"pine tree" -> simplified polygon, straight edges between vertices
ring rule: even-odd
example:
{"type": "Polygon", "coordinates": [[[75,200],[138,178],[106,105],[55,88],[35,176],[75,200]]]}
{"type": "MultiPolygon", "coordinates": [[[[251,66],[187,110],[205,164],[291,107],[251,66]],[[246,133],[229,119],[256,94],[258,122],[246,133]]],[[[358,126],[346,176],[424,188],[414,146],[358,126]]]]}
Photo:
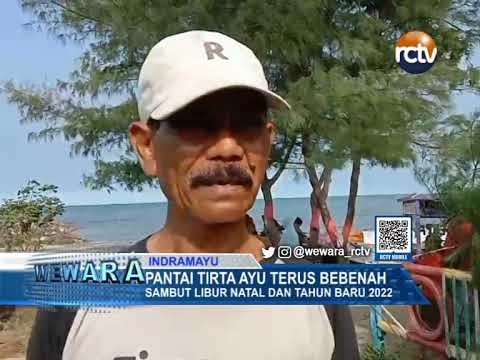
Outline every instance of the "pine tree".
{"type": "MultiPolygon", "coordinates": [[[[31,26],[51,32],[63,41],[83,44],[86,49],[69,79],[59,81],[54,88],[30,88],[11,82],[4,85],[9,101],[18,105],[24,122],[41,122],[45,129],[30,135],[32,139],[49,140],[62,136],[71,143],[72,154],[95,157],[95,172],[85,176],[85,184],[94,189],[113,189],[120,186],[130,190],[140,190],[145,186],[156,186],[156,181],[143,175],[127,137],[127,127],[137,116],[135,90],[139,69],[149,49],[163,37],[191,29],[221,31],[247,44],[260,58],[271,86],[290,101],[294,110],[290,115],[275,114],[281,133],[272,162],[273,171],[282,171],[288,165],[290,144],[296,163],[301,158],[312,187],[312,208],[319,212],[333,242],[339,247],[335,226],[326,201],[333,171],[352,164],[351,184],[343,235],[347,239],[353,221],[361,165],[405,166],[415,158],[418,144],[423,145],[448,106],[451,93],[456,89],[477,87],[479,78],[478,71],[472,67],[458,68],[462,61],[466,64],[478,40],[478,0],[434,0],[429,2],[413,0],[333,0],[211,1],[173,0],[158,2],[143,0],[86,1],[82,0],[20,0],[21,6],[34,17],[31,26]],[[410,30],[423,30],[433,36],[439,50],[436,63],[430,71],[421,75],[411,75],[402,71],[394,61],[394,45],[400,34],[410,30]],[[117,161],[105,161],[103,155],[113,148],[124,153],[117,161]]],[[[270,188],[278,177],[274,175],[263,183],[267,201],[270,188]]]]}
{"type": "Polygon", "coordinates": [[[454,252],[445,259],[445,266],[456,268],[465,268],[465,264],[471,264],[474,286],[480,287],[480,143],[480,112],[476,111],[470,115],[453,115],[446,118],[438,127],[429,145],[418,158],[415,165],[415,170],[417,177],[432,193],[437,194],[444,211],[448,217],[448,228],[452,230],[451,234],[452,238],[458,241],[463,241],[454,252]]]}
{"type": "Polygon", "coordinates": [[[333,244],[340,247],[335,221],[331,217],[327,202],[332,172],[350,163],[352,169],[347,215],[343,228],[343,246],[346,246],[354,217],[359,175],[362,164],[397,167],[409,165],[415,159],[419,146],[424,147],[451,104],[450,96],[455,89],[478,88],[478,70],[473,68],[461,69],[458,64],[469,57],[474,46],[478,43],[477,4],[451,1],[419,2],[415,1],[385,2],[366,1],[360,4],[356,2],[336,2],[336,8],[325,12],[324,24],[329,30],[322,38],[320,48],[309,59],[301,77],[290,85],[289,94],[297,115],[297,125],[301,134],[306,172],[312,186],[312,208],[317,208],[333,244]],[[416,28],[434,36],[439,52],[435,65],[429,72],[419,75],[412,75],[400,70],[394,61],[394,44],[401,34],[416,28]]]}

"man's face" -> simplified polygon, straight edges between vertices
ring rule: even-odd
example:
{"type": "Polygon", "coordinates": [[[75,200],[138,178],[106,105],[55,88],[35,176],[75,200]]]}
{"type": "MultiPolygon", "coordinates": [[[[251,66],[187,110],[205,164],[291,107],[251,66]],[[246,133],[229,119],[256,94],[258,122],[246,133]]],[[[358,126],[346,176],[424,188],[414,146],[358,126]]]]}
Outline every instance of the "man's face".
{"type": "Polygon", "coordinates": [[[158,176],[162,189],[175,210],[184,212],[205,223],[225,223],[237,221],[243,218],[254,202],[265,173],[273,137],[273,124],[267,120],[265,98],[260,94],[251,90],[238,89],[220,91],[202,98],[165,120],[153,124],[133,123],[130,129],[132,142],[139,152],[143,167],[147,174],[158,176]]]}

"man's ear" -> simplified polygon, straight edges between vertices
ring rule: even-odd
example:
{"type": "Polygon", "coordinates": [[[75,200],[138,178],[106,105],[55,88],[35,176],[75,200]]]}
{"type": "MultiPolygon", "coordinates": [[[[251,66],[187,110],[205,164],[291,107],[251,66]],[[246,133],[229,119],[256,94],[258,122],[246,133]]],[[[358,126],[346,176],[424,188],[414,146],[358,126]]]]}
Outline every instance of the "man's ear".
{"type": "Polygon", "coordinates": [[[271,145],[273,145],[275,141],[275,138],[277,133],[277,129],[275,124],[270,118],[267,122],[267,131],[269,136],[270,144],[271,145]]]}
{"type": "Polygon", "coordinates": [[[130,124],[129,129],[130,141],[133,147],[137,154],[140,163],[146,175],[152,176],[156,176],[157,172],[156,163],[154,158],[153,139],[155,132],[146,122],[136,121],[130,124]]]}

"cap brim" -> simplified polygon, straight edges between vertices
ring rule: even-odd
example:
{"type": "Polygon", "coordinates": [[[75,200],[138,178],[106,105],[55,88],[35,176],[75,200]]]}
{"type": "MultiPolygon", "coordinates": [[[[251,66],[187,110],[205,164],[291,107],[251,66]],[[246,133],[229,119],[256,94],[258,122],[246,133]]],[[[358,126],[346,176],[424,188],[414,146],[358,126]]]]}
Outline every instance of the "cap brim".
{"type": "Polygon", "coordinates": [[[280,110],[290,110],[291,108],[290,104],[285,100],[281,97],[275,93],[269,90],[264,90],[254,89],[264,94],[267,100],[267,105],[268,103],[269,108],[280,110]]]}
{"type": "Polygon", "coordinates": [[[244,85],[230,85],[228,86],[220,87],[201,93],[199,93],[189,97],[184,97],[181,101],[178,97],[175,104],[163,104],[152,111],[150,118],[157,120],[163,120],[167,118],[171,115],[184,108],[190,104],[203,97],[211,95],[221,90],[241,88],[246,89],[250,89],[258,92],[265,96],[268,108],[278,110],[290,110],[291,107],[287,101],[282,98],[282,97],[271,91],[252,86],[244,85]]]}

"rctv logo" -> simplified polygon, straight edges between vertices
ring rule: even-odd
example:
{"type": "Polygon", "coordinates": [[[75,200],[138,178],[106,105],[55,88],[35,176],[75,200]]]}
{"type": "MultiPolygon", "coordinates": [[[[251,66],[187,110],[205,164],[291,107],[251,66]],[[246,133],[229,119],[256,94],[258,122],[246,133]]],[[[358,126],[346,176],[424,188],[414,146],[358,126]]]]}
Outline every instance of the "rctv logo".
{"type": "Polygon", "coordinates": [[[395,46],[395,59],[396,61],[402,69],[412,74],[419,74],[427,71],[432,67],[437,55],[437,47],[432,37],[425,33],[420,31],[412,31],[406,33],[400,37],[395,46]]]}

